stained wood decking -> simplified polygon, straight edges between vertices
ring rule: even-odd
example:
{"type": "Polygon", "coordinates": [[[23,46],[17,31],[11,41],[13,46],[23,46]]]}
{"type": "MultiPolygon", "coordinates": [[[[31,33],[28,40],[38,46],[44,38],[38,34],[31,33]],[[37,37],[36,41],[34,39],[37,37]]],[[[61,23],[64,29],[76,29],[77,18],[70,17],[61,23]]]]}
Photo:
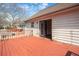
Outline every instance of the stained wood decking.
{"type": "Polygon", "coordinates": [[[39,37],[41,38],[35,37],[19,37],[21,38],[16,38],[15,40],[15,38],[10,40],[0,41],[0,55],[3,56],[62,56],[66,55],[67,51],[71,51],[75,53],[79,54],[79,46],[76,46],[62,43],[54,41],[46,40],[48,39],[43,38],[39,37]]]}

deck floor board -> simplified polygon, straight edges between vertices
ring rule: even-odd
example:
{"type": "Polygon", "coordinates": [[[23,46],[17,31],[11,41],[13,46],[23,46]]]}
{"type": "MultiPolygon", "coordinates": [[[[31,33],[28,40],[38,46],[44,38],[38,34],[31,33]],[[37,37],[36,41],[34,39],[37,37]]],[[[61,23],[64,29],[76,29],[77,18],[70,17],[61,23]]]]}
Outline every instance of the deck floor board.
{"type": "Polygon", "coordinates": [[[79,54],[79,46],[67,44],[62,43],[55,41],[51,41],[45,38],[37,37],[22,37],[18,38],[14,39],[14,38],[9,40],[1,41],[0,42],[0,55],[3,56],[64,56],[67,52],[68,51],[70,50],[78,54],[79,54]]]}

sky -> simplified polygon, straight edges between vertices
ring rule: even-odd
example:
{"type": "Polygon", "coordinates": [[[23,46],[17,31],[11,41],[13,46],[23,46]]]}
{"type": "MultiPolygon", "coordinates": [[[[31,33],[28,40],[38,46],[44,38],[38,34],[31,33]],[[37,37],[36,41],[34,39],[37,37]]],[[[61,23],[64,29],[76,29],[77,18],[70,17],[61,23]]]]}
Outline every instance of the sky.
{"type": "MultiPolygon", "coordinates": [[[[28,19],[30,17],[37,13],[41,10],[51,6],[55,6],[57,4],[55,3],[3,3],[1,4],[0,5],[0,15],[4,16],[2,15],[7,15],[6,18],[4,17],[3,16],[3,20],[5,18],[5,20],[10,21],[8,22],[13,22],[13,19],[15,19],[15,23],[18,19],[19,22],[19,20],[23,21],[28,19]],[[12,16],[12,15],[17,16],[14,18],[12,16]],[[5,13],[6,11],[7,13],[8,14],[5,13]]],[[[4,22],[5,21],[3,21],[3,22],[4,22]]],[[[2,18],[2,17],[1,17],[1,18],[2,18]]]]}
{"type": "Polygon", "coordinates": [[[47,8],[48,7],[56,5],[55,3],[18,3],[17,5],[25,9],[27,14],[30,16],[31,16],[43,9],[47,8]]]}

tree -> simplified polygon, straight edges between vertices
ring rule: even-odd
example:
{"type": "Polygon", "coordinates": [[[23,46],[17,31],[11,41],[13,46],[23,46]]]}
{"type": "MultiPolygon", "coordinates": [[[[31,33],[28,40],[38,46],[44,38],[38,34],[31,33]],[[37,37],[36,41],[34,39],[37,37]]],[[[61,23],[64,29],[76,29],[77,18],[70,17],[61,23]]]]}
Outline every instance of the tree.
{"type": "Polygon", "coordinates": [[[0,20],[4,20],[5,19],[6,20],[7,18],[7,22],[8,20],[10,24],[13,25],[15,24],[16,20],[22,21],[23,20],[27,17],[28,17],[26,13],[25,14],[25,10],[26,9],[22,8],[16,4],[14,3],[0,3],[0,12],[1,15],[0,20]],[[2,12],[4,15],[1,14],[2,12]]]}
{"type": "Polygon", "coordinates": [[[9,21],[7,20],[5,20],[7,16],[6,13],[0,13],[0,25],[4,25],[9,24],[9,21]]]}

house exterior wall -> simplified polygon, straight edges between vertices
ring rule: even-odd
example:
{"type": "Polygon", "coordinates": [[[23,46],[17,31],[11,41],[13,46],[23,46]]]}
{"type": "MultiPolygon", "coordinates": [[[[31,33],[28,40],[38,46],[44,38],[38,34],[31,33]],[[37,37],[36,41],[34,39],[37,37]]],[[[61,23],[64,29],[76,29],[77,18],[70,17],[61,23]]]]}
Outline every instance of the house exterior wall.
{"type": "Polygon", "coordinates": [[[31,22],[29,23],[30,22],[26,23],[26,30],[32,30],[32,35],[35,36],[40,36],[39,24],[39,22],[37,21],[35,22],[34,23],[34,27],[31,27],[31,22]]]}
{"type": "Polygon", "coordinates": [[[27,22],[29,23],[26,23],[26,28],[31,28],[31,23],[27,22]]]}
{"type": "Polygon", "coordinates": [[[37,22],[34,22],[33,34],[35,36],[40,36],[39,24],[38,20],[37,22]]]}
{"type": "Polygon", "coordinates": [[[35,20],[33,19],[32,23],[33,21],[34,23],[34,28],[31,28],[30,24],[31,26],[31,21],[28,26],[33,30],[33,35],[36,36],[40,36],[40,29],[39,25],[40,27],[39,22],[40,21],[44,20],[47,19],[45,20],[52,19],[52,40],[56,40],[61,42],[73,44],[79,45],[79,6],[75,7],[72,7],[74,8],[67,9],[63,11],[55,13],[56,14],[51,14],[48,16],[40,16],[42,17],[35,20]],[[38,23],[37,24],[37,22],[38,22],[38,23]]]}
{"type": "Polygon", "coordinates": [[[77,7],[76,7],[70,10],[68,10],[58,14],[55,14],[52,19],[52,41],[54,39],[55,40],[62,41],[60,42],[70,43],[74,44],[79,45],[79,6],[77,7]]]}

